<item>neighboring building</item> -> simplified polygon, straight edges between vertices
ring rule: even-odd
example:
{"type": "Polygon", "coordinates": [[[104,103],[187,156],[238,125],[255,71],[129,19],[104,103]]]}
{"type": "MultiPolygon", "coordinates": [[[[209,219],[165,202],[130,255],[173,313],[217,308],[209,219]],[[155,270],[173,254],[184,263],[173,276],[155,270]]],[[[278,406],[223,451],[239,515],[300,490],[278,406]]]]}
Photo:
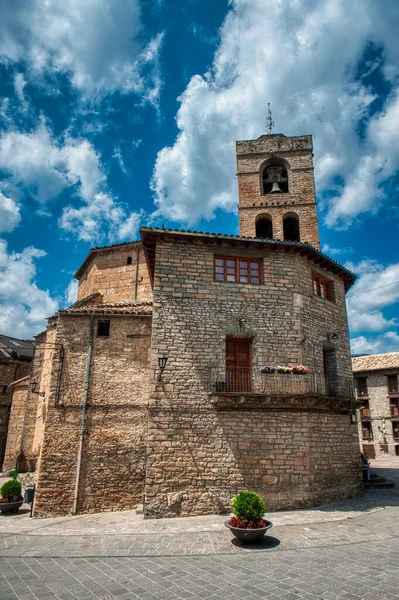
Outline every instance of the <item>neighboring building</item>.
{"type": "Polygon", "coordinates": [[[0,466],[3,465],[5,451],[8,431],[9,417],[12,399],[12,388],[10,384],[28,374],[30,369],[30,362],[33,356],[34,346],[32,342],[0,334],[0,466]]]}
{"type": "Polygon", "coordinates": [[[355,379],[357,396],[362,403],[360,411],[359,438],[364,452],[370,459],[389,454],[399,456],[399,352],[390,353],[364,356],[352,359],[353,370],[355,379]]]}
{"type": "Polygon", "coordinates": [[[145,517],[205,514],[228,509],[232,495],[242,488],[256,490],[264,497],[268,509],[303,507],[353,495],[362,489],[352,373],[344,295],[354,281],[354,274],[320,252],[310,136],[288,138],[280,134],[237,143],[240,236],[142,227],[140,241],[93,249],[75,275],[79,280],[78,302],[51,318],[36,375],[36,410],[29,410],[20,439],[24,455],[37,463],[37,495],[34,512],[38,516],[133,508],[144,501],[145,517]],[[309,375],[262,374],[262,365],[310,365],[309,375]]]}

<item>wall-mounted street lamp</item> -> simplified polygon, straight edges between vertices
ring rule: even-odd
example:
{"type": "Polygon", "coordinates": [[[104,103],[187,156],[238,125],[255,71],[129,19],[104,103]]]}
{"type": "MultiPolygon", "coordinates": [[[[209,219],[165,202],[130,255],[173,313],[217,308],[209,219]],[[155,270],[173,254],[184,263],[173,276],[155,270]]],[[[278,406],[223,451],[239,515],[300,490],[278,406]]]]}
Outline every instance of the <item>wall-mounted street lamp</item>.
{"type": "Polygon", "coordinates": [[[165,369],[168,358],[164,353],[159,357],[158,358],[158,362],[159,370],[158,377],[158,381],[161,381],[163,372],[165,369]]]}
{"type": "Polygon", "coordinates": [[[45,396],[45,394],[44,392],[36,391],[37,386],[38,384],[36,380],[30,380],[29,383],[29,387],[31,392],[40,396],[45,396]]]}

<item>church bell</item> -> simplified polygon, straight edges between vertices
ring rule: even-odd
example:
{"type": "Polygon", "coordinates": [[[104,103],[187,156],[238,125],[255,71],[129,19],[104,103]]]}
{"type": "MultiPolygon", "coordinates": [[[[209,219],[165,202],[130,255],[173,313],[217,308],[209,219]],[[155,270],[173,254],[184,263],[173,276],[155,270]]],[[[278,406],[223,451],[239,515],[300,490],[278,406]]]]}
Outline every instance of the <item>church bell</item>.
{"type": "Polygon", "coordinates": [[[282,191],[280,187],[278,182],[274,182],[270,191],[270,193],[282,193],[282,191]]]}

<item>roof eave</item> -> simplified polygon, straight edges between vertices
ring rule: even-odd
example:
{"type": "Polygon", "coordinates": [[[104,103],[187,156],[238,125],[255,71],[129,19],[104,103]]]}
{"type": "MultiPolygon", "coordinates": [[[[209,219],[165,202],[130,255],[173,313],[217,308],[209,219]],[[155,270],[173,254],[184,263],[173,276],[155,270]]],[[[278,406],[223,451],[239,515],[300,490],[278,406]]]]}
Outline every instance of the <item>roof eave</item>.
{"type": "Polygon", "coordinates": [[[178,238],[190,241],[198,240],[207,243],[214,241],[219,244],[222,241],[230,243],[230,245],[243,246],[254,245],[262,248],[267,247],[291,248],[308,257],[318,258],[327,263],[327,270],[332,270],[343,279],[345,287],[345,291],[348,291],[356,279],[356,275],[332,259],[309,244],[305,243],[273,239],[253,238],[223,234],[206,233],[194,231],[188,231],[142,227],[140,233],[144,248],[147,262],[149,269],[151,280],[153,283],[154,265],[154,258],[149,256],[148,251],[155,251],[155,243],[157,239],[161,240],[169,237],[175,240],[178,238]]]}

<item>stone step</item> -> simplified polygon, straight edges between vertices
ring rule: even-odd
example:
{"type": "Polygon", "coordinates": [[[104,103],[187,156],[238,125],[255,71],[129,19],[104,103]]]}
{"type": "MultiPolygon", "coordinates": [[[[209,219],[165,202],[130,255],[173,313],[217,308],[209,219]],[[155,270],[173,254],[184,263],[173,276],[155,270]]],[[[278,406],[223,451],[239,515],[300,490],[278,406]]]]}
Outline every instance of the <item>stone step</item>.
{"type": "Polygon", "coordinates": [[[395,482],[392,480],[386,478],[380,477],[376,476],[378,477],[372,477],[369,481],[364,483],[364,488],[367,489],[374,489],[391,488],[395,487],[395,482]]]}

